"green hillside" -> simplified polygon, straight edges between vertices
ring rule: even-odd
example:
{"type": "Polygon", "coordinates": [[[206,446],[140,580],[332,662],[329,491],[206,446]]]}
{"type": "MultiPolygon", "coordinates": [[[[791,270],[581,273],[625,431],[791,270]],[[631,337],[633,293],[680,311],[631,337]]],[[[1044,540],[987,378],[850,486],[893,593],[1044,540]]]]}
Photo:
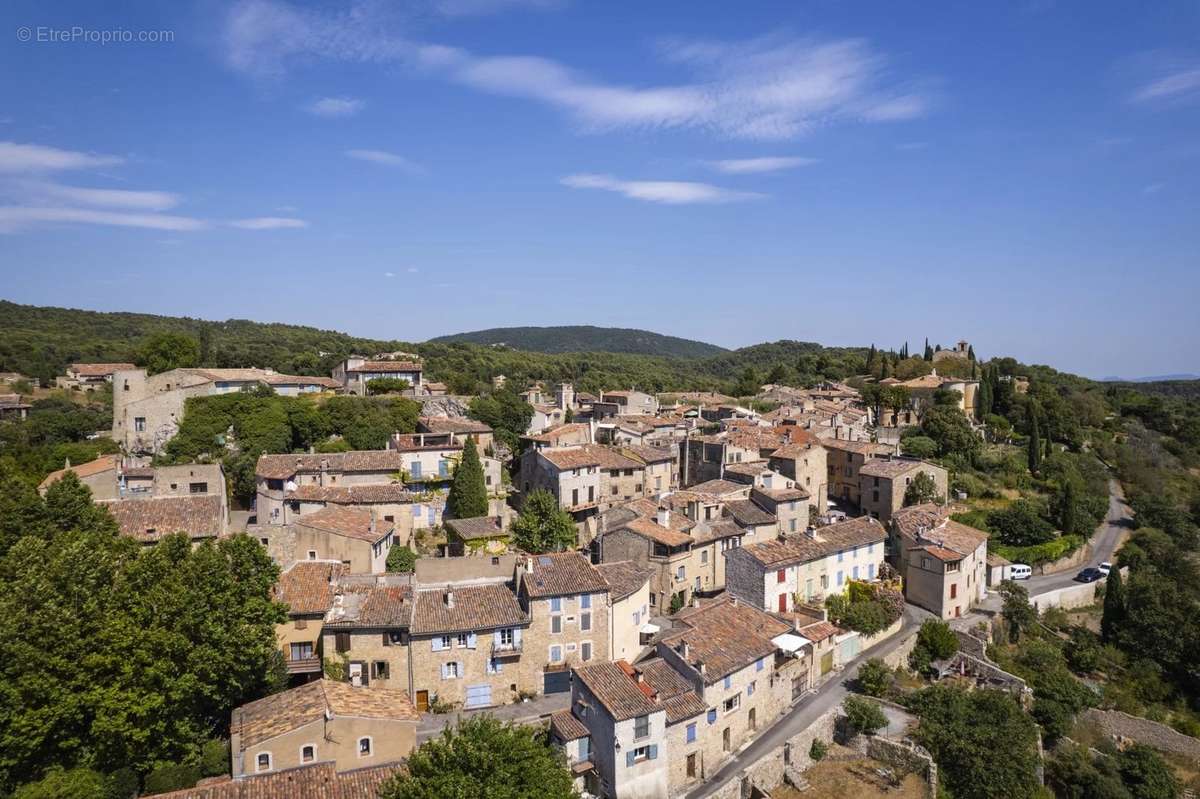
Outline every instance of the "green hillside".
{"type": "Polygon", "coordinates": [[[460,333],[431,339],[433,343],[464,342],[491,346],[502,345],[513,349],[547,353],[590,352],[607,352],[685,358],[704,358],[726,353],[726,349],[707,343],[635,329],[589,326],[551,326],[547,327],[507,327],[460,333]]]}

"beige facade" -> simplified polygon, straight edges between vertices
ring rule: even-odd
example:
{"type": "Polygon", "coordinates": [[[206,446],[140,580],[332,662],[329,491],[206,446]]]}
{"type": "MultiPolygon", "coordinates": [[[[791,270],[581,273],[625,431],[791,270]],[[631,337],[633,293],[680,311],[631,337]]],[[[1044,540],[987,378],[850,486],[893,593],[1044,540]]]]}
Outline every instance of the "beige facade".
{"type": "Polygon", "coordinates": [[[943,500],[947,497],[948,483],[948,470],[934,464],[914,459],[889,456],[868,461],[858,469],[860,507],[863,512],[879,520],[886,525],[896,511],[903,507],[906,491],[918,474],[926,474],[932,479],[936,488],[936,495],[943,500]]]}
{"type": "Polygon", "coordinates": [[[814,436],[814,441],[789,445],[771,454],[769,461],[772,468],[794,481],[795,485],[809,494],[811,503],[816,506],[817,514],[823,514],[827,509],[829,472],[827,451],[814,436]]]}
{"type": "Polygon", "coordinates": [[[859,476],[859,470],[868,460],[896,453],[896,447],[867,441],[850,441],[838,439],[826,439],[821,442],[827,453],[827,483],[829,499],[837,501],[844,507],[847,503],[855,508],[860,504],[861,488],[859,476]]]}
{"type": "Polygon", "coordinates": [[[988,568],[987,534],[950,519],[946,508],[928,504],[901,509],[891,521],[893,560],[903,578],[904,592],[907,600],[936,614],[943,619],[959,618],[987,596],[988,568]]]}

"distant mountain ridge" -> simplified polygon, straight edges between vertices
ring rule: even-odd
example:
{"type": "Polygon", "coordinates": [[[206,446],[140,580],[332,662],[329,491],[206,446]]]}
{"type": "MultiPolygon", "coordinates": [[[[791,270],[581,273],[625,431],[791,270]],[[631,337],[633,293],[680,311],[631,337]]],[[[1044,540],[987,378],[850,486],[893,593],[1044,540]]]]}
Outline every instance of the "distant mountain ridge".
{"type": "Polygon", "coordinates": [[[1200,379],[1200,375],[1189,373],[1179,373],[1177,374],[1172,374],[1134,378],[1127,378],[1115,376],[1107,376],[1100,379],[1100,382],[1141,383],[1196,380],[1200,379]]]}
{"type": "Polygon", "coordinates": [[[729,353],[728,349],[703,342],[661,334],[645,330],[581,325],[577,326],[554,326],[502,327],[454,334],[433,338],[431,342],[442,343],[463,342],[493,346],[502,345],[512,349],[553,354],[573,352],[603,352],[688,358],[706,358],[729,353]]]}

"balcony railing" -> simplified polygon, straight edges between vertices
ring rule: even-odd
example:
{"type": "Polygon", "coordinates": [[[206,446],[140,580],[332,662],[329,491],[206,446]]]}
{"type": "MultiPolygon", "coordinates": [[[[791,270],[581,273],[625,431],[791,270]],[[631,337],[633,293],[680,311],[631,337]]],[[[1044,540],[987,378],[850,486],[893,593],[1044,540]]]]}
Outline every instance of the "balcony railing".
{"type": "Polygon", "coordinates": [[[305,658],[288,658],[286,662],[287,672],[290,674],[302,674],[318,672],[322,671],[322,661],[320,657],[313,656],[305,658]]]}
{"type": "Polygon", "coordinates": [[[497,658],[504,657],[519,657],[522,651],[522,641],[514,641],[505,643],[493,643],[492,650],[492,655],[497,658]]]}

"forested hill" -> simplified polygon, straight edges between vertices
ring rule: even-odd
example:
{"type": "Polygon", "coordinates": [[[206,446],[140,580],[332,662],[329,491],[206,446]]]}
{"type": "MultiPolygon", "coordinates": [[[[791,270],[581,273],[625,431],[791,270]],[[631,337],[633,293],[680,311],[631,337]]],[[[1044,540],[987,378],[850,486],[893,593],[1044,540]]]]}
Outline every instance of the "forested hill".
{"type": "Polygon", "coordinates": [[[503,345],[513,349],[554,354],[573,352],[604,352],[688,358],[701,358],[719,355],[729,351],[716,345],[637,329],[589,326],[550,326],[546,327],[506,327],[467,332],[434,338],[430,342],[464,342],[485,345],[503,345]]]}

